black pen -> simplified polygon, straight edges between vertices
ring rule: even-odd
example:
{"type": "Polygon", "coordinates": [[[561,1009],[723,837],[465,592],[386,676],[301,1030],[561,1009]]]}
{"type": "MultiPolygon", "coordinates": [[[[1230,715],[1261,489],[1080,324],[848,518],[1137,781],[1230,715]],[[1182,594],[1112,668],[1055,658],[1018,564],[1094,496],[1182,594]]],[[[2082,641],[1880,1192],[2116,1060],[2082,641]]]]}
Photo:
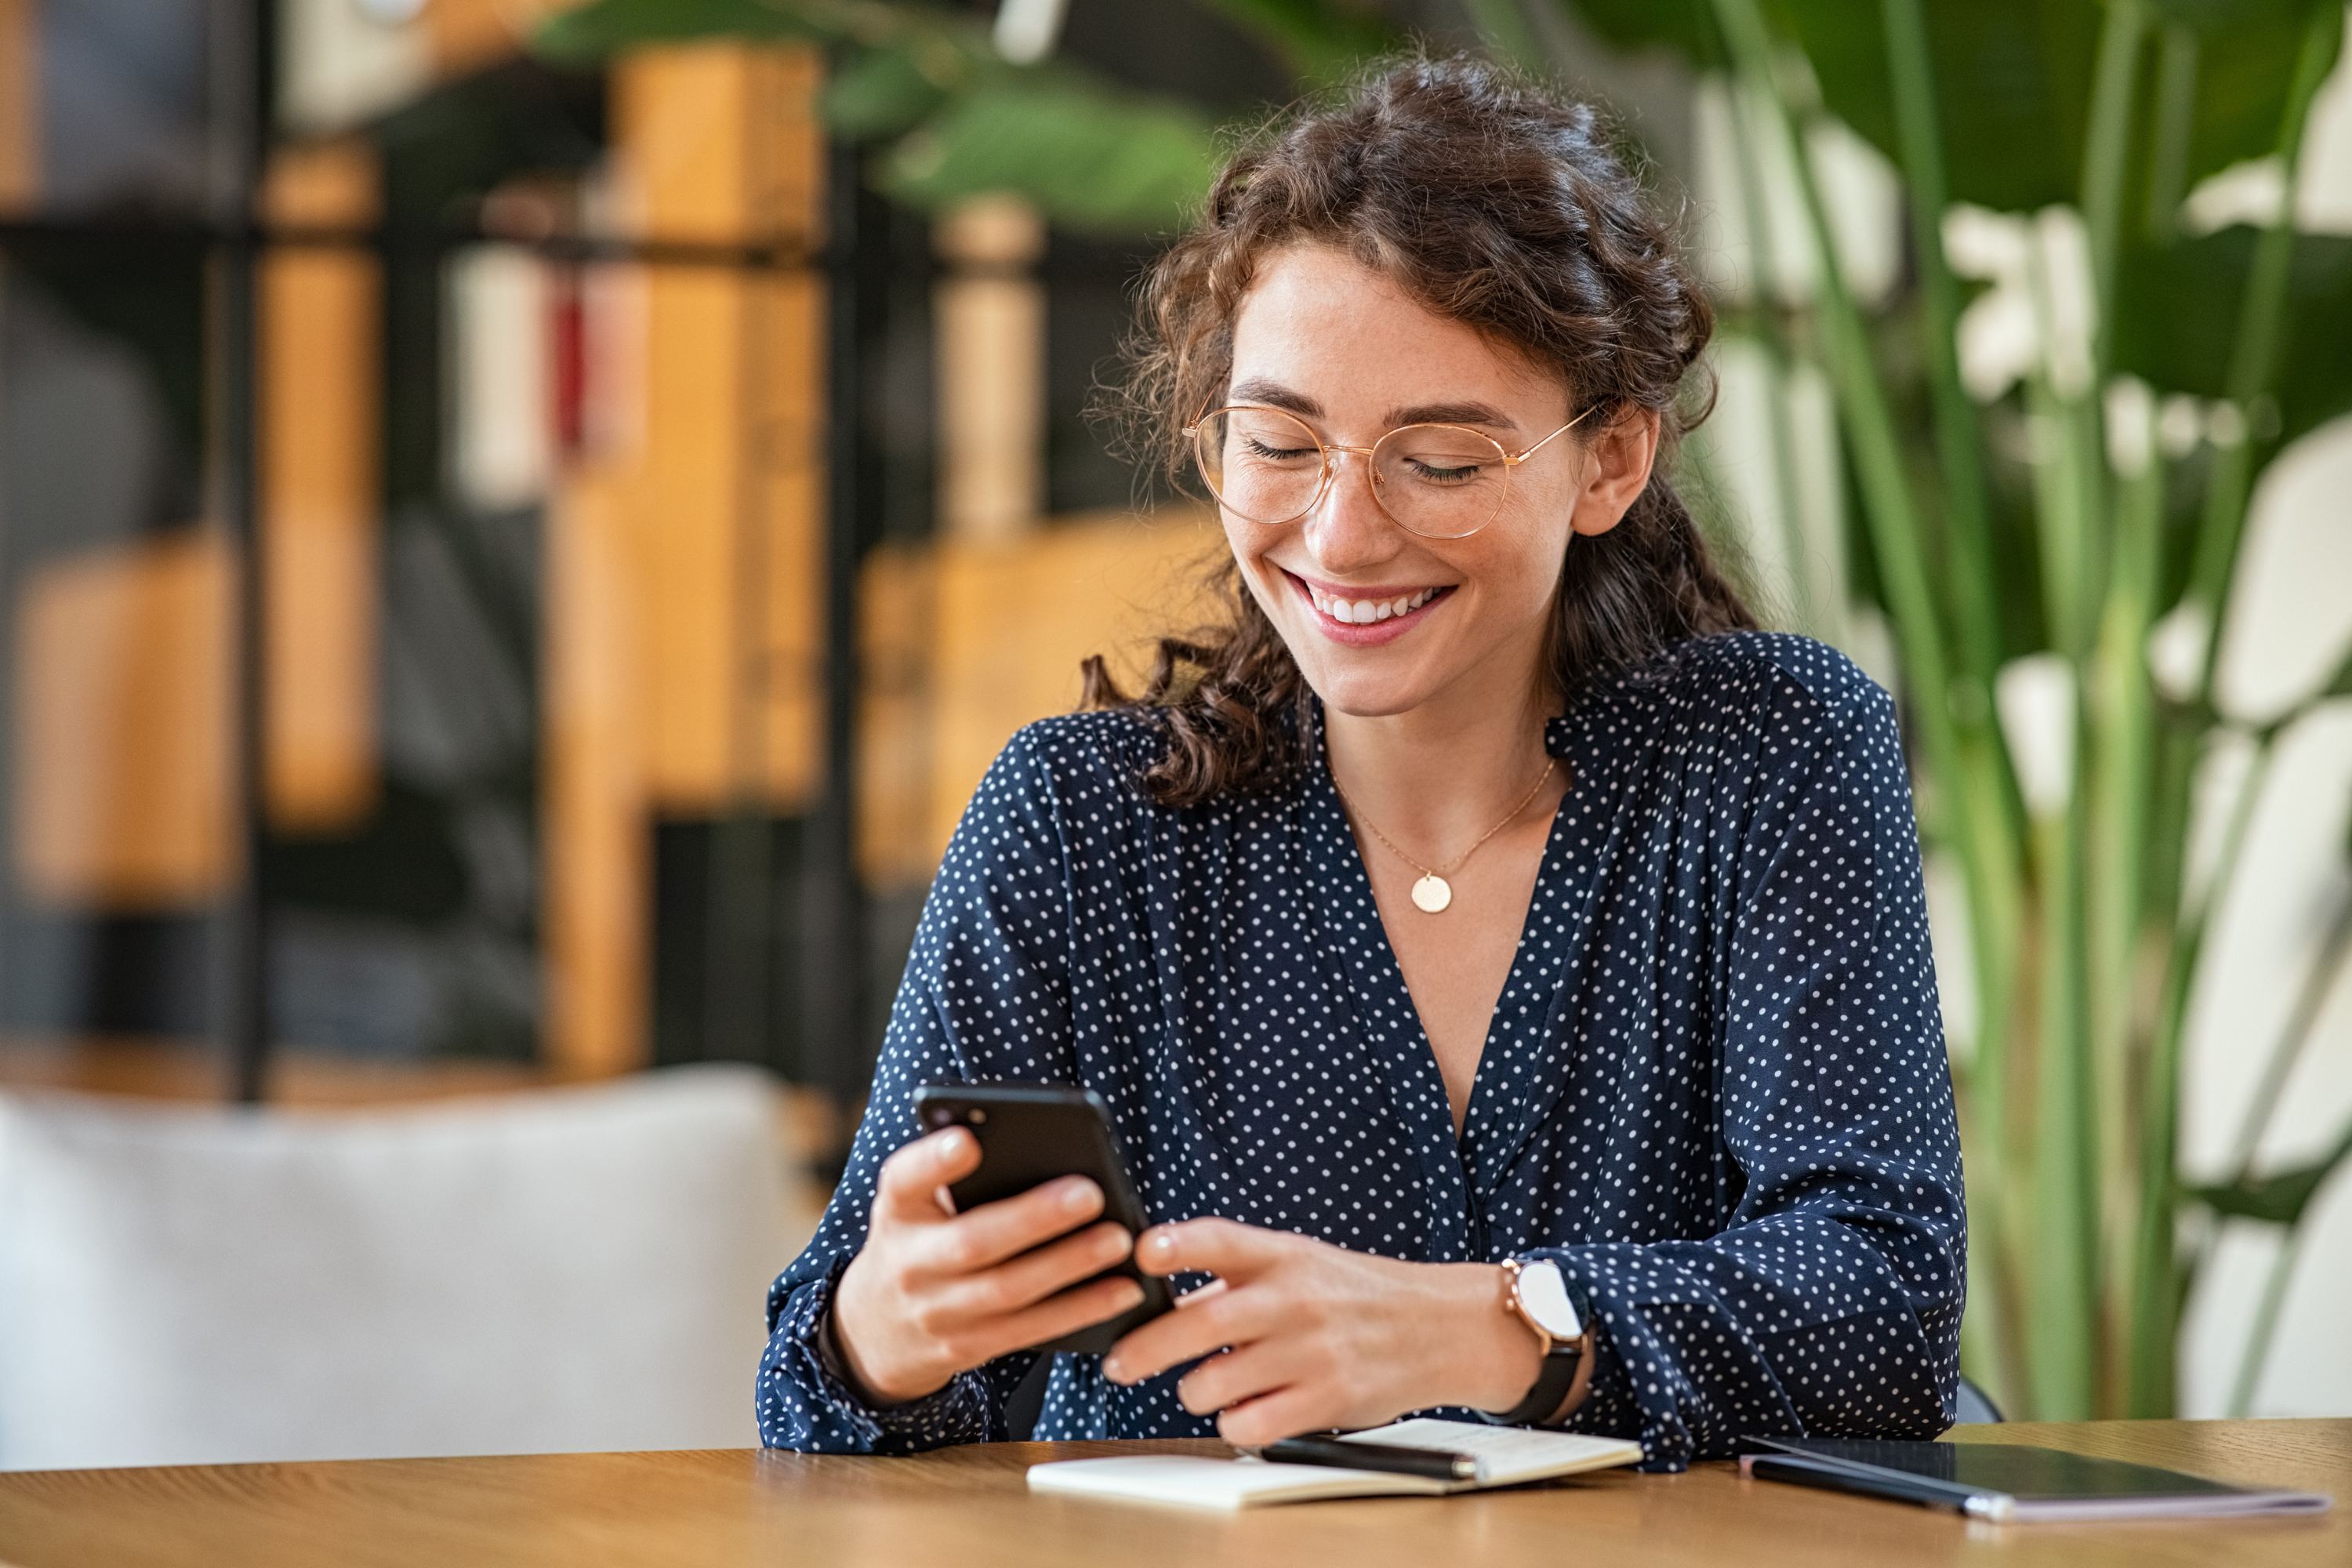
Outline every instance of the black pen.
{"type": "Polygon", "coordinates": [[[1283,1439],[1259,1449],[1260,1457],[1270,1462],[1332,1467],[1410,1475],[1450,1482],[1475,1481],[1479,1478],[1476,1458],[1453,1451],[1383,1444],[1354,1443],[1337,1436],[1306,1436],[1283,1439]]]}

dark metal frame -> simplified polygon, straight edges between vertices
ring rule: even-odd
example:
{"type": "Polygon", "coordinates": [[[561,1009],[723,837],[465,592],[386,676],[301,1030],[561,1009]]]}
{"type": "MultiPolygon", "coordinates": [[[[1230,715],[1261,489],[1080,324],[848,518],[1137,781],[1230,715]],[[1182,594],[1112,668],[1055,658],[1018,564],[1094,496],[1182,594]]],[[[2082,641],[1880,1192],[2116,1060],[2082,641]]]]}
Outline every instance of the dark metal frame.
{"type": "Polygon", "coordinates": [[[252,225],[268,148],[274,11],[266,0],[210,0],[207,33],[214,239],[210,282],[214,325],[212,487],[215,512],[232,537],[236,564],[233,772],[244,871],[224,910],[220,1022],[232,1100],[255,1104],[266,1094],[270,1044],[268,890],[265,882],[267,834],[264,563],[259,521],[258,247],[252,225]]]}
{"type": "Polygon", "coordinates": [[[878,450],[866,425],[866,360],[885,324],[888,265],[887,213],[864,181],[859,151],[850,143],[834,144],[827,169],[828,403],[824,607],[824,786],[803,847],[809,915],[803,928],[805,1041],[821,1082],[843,1110],[857,1102],[868,1074],[863,1047],[868,912],[856,866],[857,707],[860,686],[857,595],[862,552],[878,531],[882,489],[878,450]]]}

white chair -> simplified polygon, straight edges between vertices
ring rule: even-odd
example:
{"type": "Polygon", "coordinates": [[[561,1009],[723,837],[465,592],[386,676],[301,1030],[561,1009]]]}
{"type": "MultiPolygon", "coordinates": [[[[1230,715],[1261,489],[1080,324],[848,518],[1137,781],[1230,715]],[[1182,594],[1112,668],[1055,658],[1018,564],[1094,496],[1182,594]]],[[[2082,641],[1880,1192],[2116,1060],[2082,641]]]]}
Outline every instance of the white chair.
{"type": "Polygon", "coordinates": [[[787,1232],[773,1091],[755,1069],[710,1065],[580,1087],[392,1109],[334,1112],[153,1105],[54,1094],[0,1095],[0,1469],[750,1446],[765,1287],[802,1239],[787,1232]]]}

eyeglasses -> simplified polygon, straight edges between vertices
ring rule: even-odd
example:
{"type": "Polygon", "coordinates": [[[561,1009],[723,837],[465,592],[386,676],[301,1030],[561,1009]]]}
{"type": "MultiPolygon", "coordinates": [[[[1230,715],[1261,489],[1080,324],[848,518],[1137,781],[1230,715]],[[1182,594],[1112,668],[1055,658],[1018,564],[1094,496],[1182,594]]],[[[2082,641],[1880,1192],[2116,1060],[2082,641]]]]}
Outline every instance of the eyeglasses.
{"type": "Polygon", "coordinates": [[[1325,443],[1305,422],[1278,409],[1247,405],[1224,406],[1203,414],[1186,429],[1202,478],[1224,509],[1253,523],[1277,524],[1299,521],[1321,502],[1336,477],[1336,453],[1367,456],[1370,488],[1377,505],[1402,529],[1423,538],[1465,538],[1489,523],[1502,507],[1511,470],[1591,414],[1591,407],[1517,455],[1477,430],[1451,425],[1420,424],[1393,428],[1370,447],[1325,443]]]}

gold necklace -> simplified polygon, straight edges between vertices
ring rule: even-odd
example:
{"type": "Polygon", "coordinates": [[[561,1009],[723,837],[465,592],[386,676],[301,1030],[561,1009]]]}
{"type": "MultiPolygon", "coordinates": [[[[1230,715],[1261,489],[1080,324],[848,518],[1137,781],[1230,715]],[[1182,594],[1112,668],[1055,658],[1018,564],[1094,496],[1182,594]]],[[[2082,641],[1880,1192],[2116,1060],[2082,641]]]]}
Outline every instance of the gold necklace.
{"type": "Polygon", "coordinates": [[[1452,889],[1446,878],[1457,872],[1472,855],[1520,814],[1555,771],[1556,760],[1548,757],[1545,767],[1515,806],[1450,864],[1441,868],[1424,866],[1386,836],[1356,804],[1337,778],[1336,772],[1329,773],[1335,790],[1382,845],[1423,874],[1411,889],[1412,901],[1425,913],[1435,914],[1451,906],[1452,889]]]}

